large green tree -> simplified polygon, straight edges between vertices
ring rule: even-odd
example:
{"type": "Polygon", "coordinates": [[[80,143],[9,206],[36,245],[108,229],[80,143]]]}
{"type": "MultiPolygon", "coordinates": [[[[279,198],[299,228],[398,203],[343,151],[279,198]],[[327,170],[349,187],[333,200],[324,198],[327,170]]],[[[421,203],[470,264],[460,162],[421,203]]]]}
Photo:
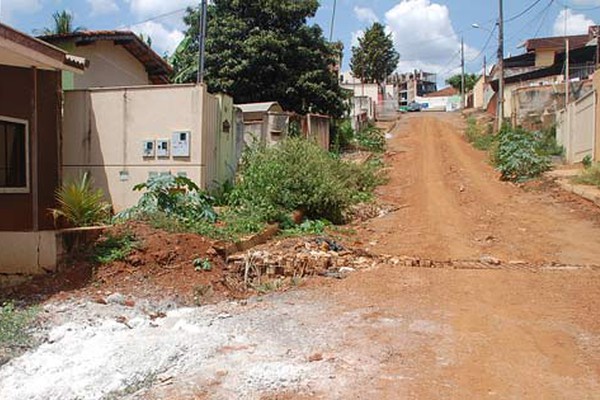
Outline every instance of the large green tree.
{"type": "Polygon", "coordinates": [[[57,11],[52,14],[53,23],[51,27],[47,27],[41,30],[41,35],[48,35],[67,34],[83,30],[85,30],[85,28],[78,26],[76,28],[73,24],[73,15],[64,9],[62,12],[57,11]]]}
{"type": "Polygon", "coordinates": [[[394,71],[397,67],[399,59],[399,54],[395,49],[391,34],[385,32],[385,27],[376,21],[372,26],[367,29],[362,37],[359,38],[357,46],[352,47],[351,70],[354,76],[368,83],[376,83],[380,86],[394,71]]]}
{"type": "MultiPolygon", "coordinates": [[[[468,92],[472,90],[479,79],[481,75],[473,74],[465,74],[465,92],[468,92]]],[[[461,90],[462,82],[461,74],[456,74],[447,79],[446,83],[450,85],[454,88],[460,91],[461,90]]]]}
{"type": "MultiPolygon", "coordinates": [[[[339,47],[327,42],[320,27],[307,25],[307,19],[315,16],[319,4],[317,0],[216,0],[208,7],[205,78],[210,91],[231,94],[237,103],[268,101],[279,101],[285,109],[304,114],[308,112],[322,113],[338,117],[344,113],[343,93],[336,76],[331,67],[337,62],[339,47]]],[[[174,82],[195,82],[198,68],[198,50],[199,14],[198,9],[188,9],[184,20],[188,27],[185,38],[171,59],[175,71],[174,82]]]]}

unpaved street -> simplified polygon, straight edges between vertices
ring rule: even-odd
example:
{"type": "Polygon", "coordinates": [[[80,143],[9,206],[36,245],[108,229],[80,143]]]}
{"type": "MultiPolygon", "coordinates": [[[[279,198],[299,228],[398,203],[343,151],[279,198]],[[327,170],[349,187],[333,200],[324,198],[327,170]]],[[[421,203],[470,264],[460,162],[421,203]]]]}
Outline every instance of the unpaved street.
{"type": "Polygon", "coordinates": [[[48,306],[48,318],[53,321],[48,343],[0,368],[0,399],[310,399],[600,399],[600,212],[589,204],[547,188],[531,189],[500,182],[482,153],[474,150],[461,138],[461,119],[458,115],[426,114],[406,116],[394,131],[390,144],[390,182],[378,191],[384,200],[401,206],[398,211],[360,226],[355,239],[376,252],[401,256],[416,256],[439,261],[455,260],[438,269],[387,265],[353,273],[345,280],[310,281],[305,287],[287,293],[270,295],[245,302],[227,302],[203,308],[167,311],[166,318],[150,320],[141,308],[160,306],[139,304],[133,309],[115,305],[101,305],[83,301],[48,306]],[[501,259],[500,266],[474,262],[486,256],[501,259]],[[126,313],[131,326],[115,322],[115,318],[126,313]]]}

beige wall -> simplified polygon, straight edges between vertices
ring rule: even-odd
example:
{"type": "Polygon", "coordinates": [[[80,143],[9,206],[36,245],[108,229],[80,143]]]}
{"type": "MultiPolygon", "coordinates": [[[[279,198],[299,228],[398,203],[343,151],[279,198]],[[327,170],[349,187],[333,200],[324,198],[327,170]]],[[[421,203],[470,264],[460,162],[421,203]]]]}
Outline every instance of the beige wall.
{"type": "Polygon", "coordinates": [[[218,98],[207,93],[204,86],[184,85],[171,85],[71,91],[65,93],[62,169],[65,177],[74,176],[90,170],[97,186],[104,190],[116,212],[137,204],[140,194],[132,191],[133,186],[147,180],[151,173],[185,174],[205,189],[217,179],[218,168],[214,165],[218,148],[216,140],[221,117],[218,98]],[[176,131],[190,131],[190,157],[173,157],[172,134],[176,131]],[[169,157],[143,157],[143,141],[165,139],[169,141],[169,157]]]}
{"type": "Polygon", "coordinates": [[[151,84],[148,75],[143,64],[134,57],[125,49],[121,45],[116,45],[111,41],[99,41],[89,45],[73,47],[70,52],[72,54],[86,58],[90,63],[84,74],[78,74],[74,76],[74,89],[83,89],[97,87],[134,86],[151,84]]]}
{"type": "Polygon", "coordinates": [[[57,257],[58,253],[56,231],[42,231],[38,232],[0,232],[0,243],[2,243],[2,250],[0,253],[0,274],[5,275],[19,274],[28,275],[42,274],[46,272],[56,271],[57,257]]]}
{"type": "Polygon", "coordinates": [[[537,49],[535,55],[535,66],[538,67],[545,67],[550,66],[554,64],[555,55],[555,51],[554,50],[546,49],[537,49]]]}

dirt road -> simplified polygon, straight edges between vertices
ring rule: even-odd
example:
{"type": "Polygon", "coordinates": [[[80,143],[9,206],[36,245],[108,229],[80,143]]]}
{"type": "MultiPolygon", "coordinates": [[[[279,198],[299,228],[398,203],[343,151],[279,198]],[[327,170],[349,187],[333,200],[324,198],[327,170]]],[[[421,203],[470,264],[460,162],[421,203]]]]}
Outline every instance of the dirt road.
{"type": "Polygon", "coordinates": [[[545,261],[580,264],[600,264],[600,218],[596,207],[563,194],[553,196],[551,192],[528,193],[512,184],[499,182],[497,172],[487,163],[485,154],[472,148],[462,137],[462,120],[455,114],[425,114],[409,116],[402,121],[389,145],[392,155],[388,160],[390,167],[390,183],[380,190],[381,198],[403,207],[400,211],[370,223],[368,227],[371,233],[369,240],[377,243],[372,249],[389,254],[414,255],[442,260],[449,259],[477,259],[482,256],[489,255],[505,260],[536,262],[545,261]]]}
{"type": "Polygon", "coordinates": [[[472,260],[488,254],[506,261],[501,265],[478,270],[458,261],[450,268],[411,268],[388,265],[354,273],[344,280],[311,281],[306,287],[287,293],[193,309],[165,310],[165,318],[149,320],[141,305],[134,309],[115,305],[102,305],[84,301],[48,305],[46,311],[53,324],[47,343],[0,368],[0,398],[14,399],[394,399],[600,399],[600,268],[584,264],[600,264],[600,211],[561,192],[542,190],[527,191],[499,181],[481,153],[474,150],[460,138],[460,119],[453,115],[426,114],[404,118],[390,142],[391,182],[380,190],[382,198],[402,206],[398,212],[367,223],[356,237],[375,250],[400,255],[415,255],[438,260],[472,260]],[[114,321],[125,314],[130,322],[127,326],[114,321]]]}

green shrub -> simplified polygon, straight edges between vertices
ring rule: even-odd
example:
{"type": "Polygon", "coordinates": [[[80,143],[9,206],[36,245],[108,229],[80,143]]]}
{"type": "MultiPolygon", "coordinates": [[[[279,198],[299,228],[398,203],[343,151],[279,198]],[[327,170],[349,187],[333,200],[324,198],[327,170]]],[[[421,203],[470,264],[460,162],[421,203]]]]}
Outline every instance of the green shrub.
{"type": "Polygon", "coordinates": [[[600,187],[600,163],[591,166],[583,170],[578,176],[573,179],[574,182],[579,184],[590,185],[600,187]]]}
{"type": "Polygon", "coordinates": [[[386,140],[384,132],[380,129],[371,124],[369,124],[355,134],[355,138],[357,147],[363,150],[381,153],[385,151],[386,145],[386,140]]]}
{"type": "Polygon", "coordinates": [[[502,175],[502,179],[517,182],[523,181],[537,177],[551,168],[551,163],[549,157],[545,152],[543,146],[536,135],[521,128],[513,128],[505,125],[497,136],[497,143],[494,150],[493,159],[495,165],[502,175]]]}
{"type": "Polygon", "coordinates": [[[554,124],[552,127],[541,130],[534,133],[535,137],[539,141],[540,149],[541,153],[548,156],[560,156],[564,155],[564,147],[559,145],[558,145],[556,137],[556,127],[554,124]]]}
{"type": "Polygon", "coordinates": [[[138,247],[138,243],[134,235],[128,233],[117,235],[109,234],[103,236],[96,244],[93,250],[92,260],[101,264],[109,264],[116,261],[122,261],[134,250],[138,247]]]}
{"type": "Polygon", "coordinates": [[[213,198],[200,190],[198,186],[187,177],[168,175],[152,176],[144,183],[139,184],[134,187],[133,191],[145,191],[136,206],[122,212],[116,216],[117,220],[128,219],[142,219],[152,214],[162,213],[184,224],[191,223],[201,219],[212,221],[216,221],[216,214],[212,206],[213,198]]]}
{"type": "Polygon", "coordinates": [[[593,163],[593,161],[591,155],[586,155],[582,160],[582,164],[586,170],[592,167],[593,163]]]}
{"type": "Polygon", "coordinates": [[[342,119],[344,120],[335,121],[332,127],[332,152],[340,153],[350,148],[354,140],[355,136],[355,132],[352,126],[351,120],[347,119],[342,119]]]}
{"type": "Polygon", "coordinates": [[[280,220],[294,210],[302,210],[309,219],[325,219],[335,222],[341,222],[343,210],[355,202],[358,195],[372,188],[375,179],[373,170],[347,163],[335,157],[312,142],[300,139],[290,138],[273,147],[258,146],[248,150],[244,156],[240,172],[240,182],[234,190],[232,196],[234,206],[260,214],[264,221],[280,220]]]}
{"type": "MultiPolygon", "coordinates": [[[[486,151],[490,149],[493,145],[495,138],[490,129],[484,132],[482,127],[478,124],[475,118],[469,117],[467,121],[467,128],[465,132],[465,136],[468,142],[472,144],[476,149],[486,151]]],[[[487,128],[491,128],[490,124],[487,128]]]]}
{"type": "Polygon", "coordinates": [[[63,218],[71,225],[75,227],[81,227],[97,225],[106,222],[110,215],[110,205],[104,201],[104,195],[101,189],[94,190],[92,186],[92,180],[88,173],[84,173],[79,179],[75,179],[68,181],[60,188],[56,192],[56,199],[60,208],[54,209],[49,209],[56,222],[59,218],[63,218]]]}

